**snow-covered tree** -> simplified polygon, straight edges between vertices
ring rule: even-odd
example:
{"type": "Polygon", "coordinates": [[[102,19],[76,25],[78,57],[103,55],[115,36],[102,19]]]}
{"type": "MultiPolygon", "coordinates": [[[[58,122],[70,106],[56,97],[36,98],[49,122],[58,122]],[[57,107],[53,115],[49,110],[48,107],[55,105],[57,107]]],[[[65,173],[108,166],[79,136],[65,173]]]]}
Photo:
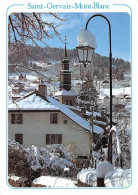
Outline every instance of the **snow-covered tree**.
{"type": "Polygon", "coordinates": [[[90,76],[90,72],[87,72],[86,76],[85,74],[85,78],[82,84],[82,85],[79,96],[77,98],[78,105],[81,107],[86,107],[86,110],[87,108],[90,112],[91,110],[91,106],[96,104],[97,99],[98,97],[98,93],[94,85],[94,81],[91,75],[90,76]]]}

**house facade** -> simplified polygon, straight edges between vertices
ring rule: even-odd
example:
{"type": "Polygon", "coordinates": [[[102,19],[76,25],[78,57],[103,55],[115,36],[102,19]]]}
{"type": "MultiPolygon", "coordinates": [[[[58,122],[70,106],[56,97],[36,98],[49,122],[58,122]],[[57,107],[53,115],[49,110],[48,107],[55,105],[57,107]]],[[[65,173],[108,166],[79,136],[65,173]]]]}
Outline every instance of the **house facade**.
{"type": "Polygon", "coordinates": [[[16,112],[10,111],[9,114],[9,138],[15,140],[20,143],[25,147],[27,147],[33,145],[40,146],[44,147],[49,144],[62,144],[65,146],[69,146],[70,144],[73,149],[73,153],[77,155],[89,155],[90,151],[89,150],[89,133],[85,131],[74,122],[62,113],[60,111],[54,110],[52,111],[30,111],[16,112]],[[15,120],[15,124],[14,121],[13,116],[14,116],[19,118],[15,120]],[[16,124],[19,123],[21,124],[16,124]]]}
{"type": "MultiPolygon", "coordinates": [[[[9,109],[8,114],[8,138],[16,141],[23,145],[25,148],[32,145],[43,147],[50,144],[63,144],[64,147],[71,146],[73,153],[79,156],[86,156],[90,155],[90,126],[88,122],[72,111],[64,105],[55,100],[49,96],[47,94],[46,86],[40,85],[38,91],[33,92],[21,99],[17,100],[13,103],[9,104],[8,109],[9,109]]],[[[95,125],[94,128],[95,133],[100,134],[103,132],[103,129],[95,125]]]]}

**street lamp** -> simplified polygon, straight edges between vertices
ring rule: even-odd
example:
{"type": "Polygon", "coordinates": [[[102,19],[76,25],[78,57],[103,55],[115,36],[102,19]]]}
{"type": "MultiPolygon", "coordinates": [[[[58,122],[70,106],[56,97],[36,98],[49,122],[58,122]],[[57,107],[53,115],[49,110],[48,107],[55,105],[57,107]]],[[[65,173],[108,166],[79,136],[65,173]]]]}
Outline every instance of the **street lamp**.
{"type": "MultiPolygon", "coordinates": [[[[78,52],[79,61],[83,63],[85,68],[88,62],[89,64],[92,61],[94,51],[96,48],[96,41],[94,35],[90,34],[90,33],[87,29],[89,22],[92,18],[96,17],[100,17],[104,18],[107,22],[109,27],[109,49],[110,49],[109,53],[110,71],[110,130],[112,127],[112,53],[111,36],[111,25],[109,21],[104,15],[100,14],[96,14],[89,18],[86,24],[85,30],[82,30],[78,36],[77,38],[79,42],[79,45],[75,48],[77,48],[78,52]],[[90,60],[91,58],[91,61],[90,60]]],[[[108,153],[108,160],[111,164],[112,162],[112,130],[109,136],[108,153]]]]}
{"type": "Polygon", "coordinates": [[[94,36],[91,32],[86,29],[86,30],[83,29],[79,34],[77,37],[79,44],[76,48],[77,48],[78,55],[79,61],[79,62],[83,63],[83,64],[85,68],[87,64],[92,62],[93,57],[94,53],[94,49],[95,50],[97,46],[96,45],[96,40],[94,36]]]}

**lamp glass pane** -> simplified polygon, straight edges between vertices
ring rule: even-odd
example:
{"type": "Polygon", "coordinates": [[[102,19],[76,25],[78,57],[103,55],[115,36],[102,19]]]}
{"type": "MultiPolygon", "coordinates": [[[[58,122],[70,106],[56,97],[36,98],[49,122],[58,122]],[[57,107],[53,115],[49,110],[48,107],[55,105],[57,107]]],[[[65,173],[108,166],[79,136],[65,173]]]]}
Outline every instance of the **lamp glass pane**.
{"type": "Polygon", "coordinates": [[[87,58],[87,48],[84,48],[83,52],[84,58],[84,62],[86,62],[87,58]]]}
{"type": "Polygon", "coordinates": [[[83,50],[79,48],[78,49],[78,53],[79,61],[82,62],[83,62],[84,58],[83,60],[83,50]]]}
{"type": "Polygon", "coordinates": [[[91,62],[93,57],[94,49],[90,48],[88,48],[88,51],[87,62],[91,62]]]}

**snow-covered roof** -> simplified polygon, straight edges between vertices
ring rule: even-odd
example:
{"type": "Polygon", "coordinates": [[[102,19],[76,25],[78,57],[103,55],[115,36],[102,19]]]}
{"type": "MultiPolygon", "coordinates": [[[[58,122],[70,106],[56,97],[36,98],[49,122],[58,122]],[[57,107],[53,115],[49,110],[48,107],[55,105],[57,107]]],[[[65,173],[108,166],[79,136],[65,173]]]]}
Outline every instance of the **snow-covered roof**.
{"type": "Polygon", "coordinates": [[[9,111],[12,110],[20,110],[18,109],[23,110],[59,110],[59,108],[53,105],[49,102],[45,100],[39,96],[34,93],[32,94],[31,94],[27,97],[20,99],[13,103],[11,103],[8,105],[8,109],[9,111]]]}
{"type": "MultiPolygon", "coordinates": [[[[84,119],[72,111],[65,105],[60,103],[48,95],[47,95],[46,99],[44,99],[40,96],[38,95],[34,92],[35,93],[30,94],[24,98],[22,98],[13,103],[10,103],[8,106],[9,111],[12,110],[12,111],[21,110],[53,110],[57,111],[58,110],[65,114],[67,116],[73,121],[81,127],[89,131],[91,131],[91,127],[89,122],[84,119]]],[[[93,125],[93,132],[99,134],[103,133],[103,128],[99,127],[100,126],[93,125]]]]}
{"type": "Polygon", "coordinates": [[[86,110],[86,115],[91,116],[92,114],[95,118],[97,116],[101,117],[101,114],[97,112],[92,112],[94,113],[87,111],[86,110]]]}
{"type": "Polygon", "coordinates": [[[60,95],[65,96],[76,96],[76,93],[74,91],[70,90],[68,91],[64,89],[64,90],[59,91],[54,95],[57,96],[62,96],[60,95]]]}
{"type": "Polygon", "coordinates": [[[97,120],[96,119],[95,123],[101,125],[106,125],[106,122],[101,121],[97,120]]]}
{"type": "Polygon", "coordinates": [[[66,106],[66,107],[72,110],[81,112],[81,109],[78,107],[67,105],[66,106]]]}
{"type": "MultiPolygon", "coordinates": [[[[83,128],[89,131],[91,131],[91,128],[90,123],[75,113],[68,108],[67,107],[66,105],[60,103],[54,99],[47,95],[47,97],[48,101],[52,103],[54,105],[59,108],[62,113],[63,113],[71,119],[76,123],[82,127],[83,128]]],[[[93,125],[93,132],[99,134],[103,133],[103,128],[99,127],[100,126],[93,125]]]]}

